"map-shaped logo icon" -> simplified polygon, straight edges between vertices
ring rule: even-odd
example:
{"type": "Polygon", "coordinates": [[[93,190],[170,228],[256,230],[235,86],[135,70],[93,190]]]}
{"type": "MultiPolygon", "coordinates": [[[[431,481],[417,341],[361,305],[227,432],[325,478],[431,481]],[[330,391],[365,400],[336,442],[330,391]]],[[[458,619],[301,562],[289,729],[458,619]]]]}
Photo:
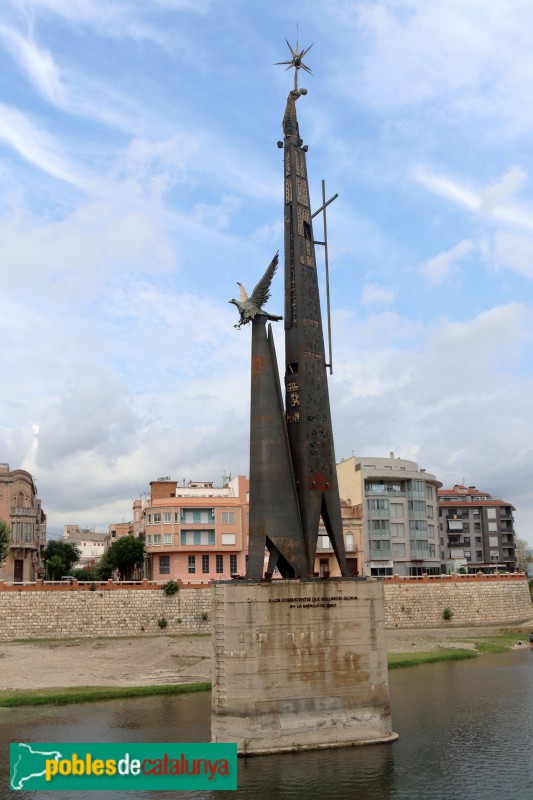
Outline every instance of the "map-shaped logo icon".
{"type": "Polygon", "coordinates": [[[18,743],[11,746],[11,765],[10,788],[13,790],[20,790],[28,788],[32,789],[31,782],[32,778],[41,778],[45,776],[46,768],[46,762],[52,760],[58,761],[63,755],[57,751],[47,751],[35,749],[30,745],[25,743],[18,743]]]}

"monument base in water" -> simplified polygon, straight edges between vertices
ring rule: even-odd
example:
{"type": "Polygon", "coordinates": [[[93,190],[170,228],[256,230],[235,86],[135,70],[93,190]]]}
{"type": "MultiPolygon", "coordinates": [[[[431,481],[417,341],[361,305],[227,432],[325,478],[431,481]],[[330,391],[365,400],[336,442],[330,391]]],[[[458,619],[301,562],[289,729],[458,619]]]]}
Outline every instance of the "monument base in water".
{"type": "Polygon", "coordinates": [[[213,584],[213,633],[215,653],[212,692],[212,742],[236,742],[241,756],[389,742],[397,738],[391,724],[385,637],[383,583],[373,579],[340,578],[327,580],[290,580],[217,582],[213,584]]]}

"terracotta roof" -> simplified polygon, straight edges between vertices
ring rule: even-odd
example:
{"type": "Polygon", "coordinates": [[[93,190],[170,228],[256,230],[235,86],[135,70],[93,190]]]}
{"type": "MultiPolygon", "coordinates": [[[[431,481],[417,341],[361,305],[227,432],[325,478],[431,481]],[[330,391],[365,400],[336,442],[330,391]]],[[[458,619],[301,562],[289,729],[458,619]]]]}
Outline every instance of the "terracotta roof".
{"type": "Polygon", "coordinates": [[[500,499],[480,500],[476,499],[470,500],[459,497],[456,499],[448,501],[439,500],[438,505],[440,507],[471,506],[507,506],[514,510],[515,510],[511,503],[500,499]]]}

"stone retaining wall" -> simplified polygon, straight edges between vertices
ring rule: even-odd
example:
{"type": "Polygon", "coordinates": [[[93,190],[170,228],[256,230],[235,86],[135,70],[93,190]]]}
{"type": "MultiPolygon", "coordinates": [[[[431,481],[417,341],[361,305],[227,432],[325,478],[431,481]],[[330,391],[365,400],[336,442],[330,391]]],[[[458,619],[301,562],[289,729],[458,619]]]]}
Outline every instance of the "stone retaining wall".
{"type": "Polygon", "coordinates": [[[408,628],[507,625],[525,622],[533,617],[533,610],[527,580],[523,577],[490,576],[482,578],[478,577],[450,579],[446,578],[421,581],[385,581],[385,628],[408,628]],[[451,616],[447,621],[443,616],[445,609],[449,609],[451,616]]]}
{"type": "Polygon", "coordinates": [[[148,589],[129,588],[116,591],[98,588],[94,591],[73,590],[55,591],[0,591],[0,641],[19,639],[107,637],[153,635],[157,633],[185,634],[198,633],[209,634],[211,630],[210,612],[211,608],[210,588],[183,589],[168,597],[162,589],[148,589]],[[167,626],[162,628],[158,625],[158,620],[167,620],[167,626]]]}
{"type": "MultiPolygon", "coordinates": [[[[21,639],[108,637],[153,635],[157,632],[175,634],[211,633],[211,591],[209,585],[182,586],[175,595],[167,596],[161,587],[145,582],[135,586],[121,586],[112,583],[99,585],[92,591],[88,585],[21,586],[0,584],[0,642],[21,639]],[[158,621],[167,620],[166,628],[159,628],[158,621]]],[[[399,580],[384,581],[386,628],[410,628],[517,624],[532,618],[533,614],[527,580],[521,577],[504,576],[499,578],[443,579],[415,581],[399,580]],[[453,614],[449,621],[443,620],[443,610],[448,607],[453,614]]]]}

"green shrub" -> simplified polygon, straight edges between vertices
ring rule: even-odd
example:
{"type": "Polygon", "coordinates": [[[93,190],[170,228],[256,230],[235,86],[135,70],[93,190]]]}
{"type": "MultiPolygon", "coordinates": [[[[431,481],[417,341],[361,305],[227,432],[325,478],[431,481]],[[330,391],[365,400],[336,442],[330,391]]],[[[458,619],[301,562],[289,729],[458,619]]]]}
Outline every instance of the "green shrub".
{"type": "Polygon", "coordinates": [[[171,580],[164,586],[164,591],[167,596],[171,596],[175,594],[179,591],[179,586],[177,582],[173,580],[171,580]]]}
{"type": "Polygon", "coordinates": [[[168,622],[166,618],[162,617],[163,618],[158,619],[157,623],[160,629],[163,629],[167,627],[168,626],[168,622]]]}
{"type": "Polygon", "coordinates": [[[445,607],[442,613],[442,616],[444,620],[449,621],[453,616],[453,612],[450,607],[445,607]]]}

